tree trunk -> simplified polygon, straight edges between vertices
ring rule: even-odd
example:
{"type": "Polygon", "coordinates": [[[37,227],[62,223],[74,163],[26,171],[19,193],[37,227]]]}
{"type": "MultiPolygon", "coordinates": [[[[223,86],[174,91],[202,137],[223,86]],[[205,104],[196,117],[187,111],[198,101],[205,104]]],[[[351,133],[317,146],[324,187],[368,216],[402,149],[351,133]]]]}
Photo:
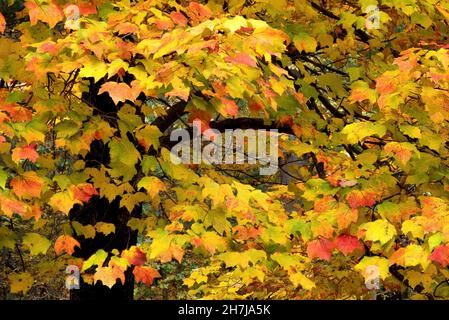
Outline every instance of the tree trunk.
{"type": "MultiPolygon", "coordinates": [[[[74,256],[87,259],[98,250],[102,249],[109,253],[114,249],[121,251],[127,249],[131,246],[136,244],[137,240],[137,231],[132,231],[127,225],[128,220],[133,216],[139,215],[141,208],[138,207],[130,214],[127,209],[119,207],[119,197],[110,203],[105,198],[93,197],[88,203],[83,206],[79,206],[73,209],[70,214],[70,220],[79,222],[84,225],[89,224],[94,225],[99,222],[113,223],[115,226],[115,232],[106,236],[100,233],[96,234],[95,238],[91,239],[86,239],[80,236],[77,240],[80,242],[81,248],[75,251],[74,256]]],[[[130,268],[125,273],[125,283],[121,284],[120,279],[111,289],[99,283],[92,285],[87,284],[80,279],[80,289],[71,290],[70,298],[73,300],[95,300],[99,299],[118,300],[133,300],[134,277],[130,268]]]]}
{"type": "MultiPolygon", "coordinates": [[[[99,222],[111,223],[115,225],[115,232],[106,236],[101,233],[97,233],[93,239],[86,239],[82,236],[74,236],[80,242],[81,248],[76,248],[74,256],[86,260],[100,248],[109,253],[114,249],[121,251],[129,248],[137,243],[137,231],[132,231],[127,225],[130,217],[141,217],[141,206],[136,206],[134,210],[130,212],[124,207],[120,208],[120,196],[110,203],[105,197],[94,196],[85,205],[76,205],[70,212],[69,217],[71,222],[76,221],[84,225],[94,225],[99,222]]],[[[92,285],[85,283],[81,276],[80,283],[80,288],[71,290],[70,297],[71,300],[96,300],[100,299],[117,300],[133,300],[134,278],[131,268],[125,272],[125,283],[122,284],[119,279],[111,289],[99,283],[92,285]]],[[[98,90],[101,85],[101,81],[95,84],[92,80],[89,91],[83,94],[83,100],[90,105],[95,106],[95,113],[100,114],[108,114],[108,120],[113,127],[117,127],[117,117],[111,121],[111,115],[117,114],[118,108],[107,94],[98,95],[98,90]]],[[[86,167],[97,168],[102,164],[107,166],[110,160],[109,155],[109,147],[99,140],[94,140],[90,146],[90,150],[84,159],[86,163],[86,167]]],[[[108,260],[104,263],[107,264],[108,260]]]]}

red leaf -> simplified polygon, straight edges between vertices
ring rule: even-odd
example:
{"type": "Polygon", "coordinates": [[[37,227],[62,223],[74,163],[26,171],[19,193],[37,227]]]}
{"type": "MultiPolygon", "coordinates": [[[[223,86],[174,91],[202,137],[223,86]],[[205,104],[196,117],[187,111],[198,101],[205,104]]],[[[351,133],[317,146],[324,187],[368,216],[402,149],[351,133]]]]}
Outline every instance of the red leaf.
{"type": "Polygon", "coordinates": [[[141,282],[148,286],[152,285],[153,281],[155,278],[159,278],[161,277],[159,273],[156,269],[150,267],[146,267],[136,266],[133,271],[133,273],[137,282],[141,282]]]}
{"type": "Polygon", "coordinates": [[[449,264],[449,246],[445,245],[439,245],[441,246],[436,247],[432,253],[428,258],[433,261],[438,263],[443,267],[447,267],[449,264]]]}
{"type": "Polygon", "coordinates": [[[347,255],[354,252],[356,250],[364,251],[364,247],[363,246],[357,238],[351,235],[339,235],[334,241],[335,246],[337,250],[338,250],[346,256],[347,255]]]}
{"type": "Polygon", "coordinates": [[[137,266],[141,266],[146,262],[147,258],[145,253],[139,248],[135,246],[133,246],[128,250],[123,250],[122,255],[122,257],[127,259],[129,263],[134,265],[137,266]]]}
{"type": "Polygon", "coordinates": [[[308,257],[312,259],[317,258],[329,261],[331,259],[333,248],[334,250],[334,243],[328,239],[322,238],[323,239],[315,240],[311,241],[308,243],[307,250],[308,257]]]}

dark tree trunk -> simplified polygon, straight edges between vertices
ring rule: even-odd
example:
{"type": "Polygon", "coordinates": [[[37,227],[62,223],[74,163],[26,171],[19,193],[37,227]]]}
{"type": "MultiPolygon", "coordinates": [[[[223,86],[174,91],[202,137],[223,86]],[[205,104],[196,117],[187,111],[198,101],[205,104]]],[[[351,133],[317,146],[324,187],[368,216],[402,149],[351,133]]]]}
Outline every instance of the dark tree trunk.
{"type": "MultiPolygon", "coordinates": [[[[93,239],[86,239],[82,236],[74,236],[80,242],[81,248],[76,248],[74,255],[76,257],[87,259],[98,250],[101,249],[109,253],[114,249],[121,251],[128,248],[137,243],[137,231],[132,231],[127,225],[130,217],[141,217],[141,206],[136,206],[133,212],[129,212],[125,207],[120,208],[120,196],[110,203],[105,197],[93,196],[87,204],[77,205],[70,212],[69,217],[71,222],[76,221],[84,225],[94,225],[99,222],[111,223],[115,225],[115,232],[108,235],[97,233],[93,239]]],[[[99,299],[118,300],[133,300],[134,278],[131,268],[125,272],[125,282],[123,285],[119,279],[111,289],[99,283],[93,285],[83,282],[82,276],[80,280],[80,289],[71,289],[70,300],[95,300],[99,299]]],[[[91,81],[90,90],[83,95],[83,100],[89,104],[95,107],[95,114],[108,114],[108,120],[111,126],[117,127],[116,119],[111,119],[111,115],[115,114],[119,110],[107,94],[98,95],[98,91],[102,81],[96,84],[91,81]]],[[[97,168],[102,164],[107,166],[109,163],[109,147],[99,140],[94,140],[91,144],[89,152],[84,159],[86,163],[86,167],[97,168]]]]}
{"type": "MultiPolygon", "coordinates": [[[[94,197],[85,205],[76,207],[70,212],[70,221],[78,221],[84,225],[89,224],[94,225],[100,221],[114,224],[116,231],[106,236],[98,232],[94,239],[77,238],[82,248],[75,251],[74,256],[87,259],[98,250],[102,249],[109,253],[114,249],[121,251],[135,245],[137,240],[137,231],[133,231],[126,225],[131,216],[138,216],[140,212],[139,206],[130,214],[126,208],[119,208],[119,198],[111,202],[104,198],[94,197]]],[[[111,289],[98,283],[93,286],[83,282],[80,278],[80,289],[76,290],[71,290],[71,300],[93,300],[97,299],[120,300],[133,300],[134,276],[129,268],[125,273],[125,283],[121,284],[119,280],[111,289]]]]}

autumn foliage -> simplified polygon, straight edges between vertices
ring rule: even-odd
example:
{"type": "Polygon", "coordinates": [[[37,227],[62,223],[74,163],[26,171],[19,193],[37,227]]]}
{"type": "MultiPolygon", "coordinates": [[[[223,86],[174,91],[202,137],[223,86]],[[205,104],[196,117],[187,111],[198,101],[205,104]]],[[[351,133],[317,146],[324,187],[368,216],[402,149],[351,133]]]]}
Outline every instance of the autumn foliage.
{"type": "Polygon", "coordinates": [[[134,288],[140,298],[277,299],[364,299],[377,298],[444,299],[449,297],[449,142],[449,0],[334,1],[300,0],[252,1],[235,0],[183,1],[166,0],[102,1],[25,0],[8,2],[0,14],[0,233],[2,298],[67,298],[65,267],[77,266],[84,288],[134,288]],[[272,176],[258,175],[260,163],[227,165],[199,164],[174,164],[170,159],[170,132],[177,128],[189,128],[196,119],[209,129],[277,129],[279,133],[279,170],[272,176]],[[376,27],[372,26],[370,7],[377,6],[376,27]],[[370,288],[373,267],[380,286],[370,288]],[[161,287],[170,295],[155,296],[161,287]]]}

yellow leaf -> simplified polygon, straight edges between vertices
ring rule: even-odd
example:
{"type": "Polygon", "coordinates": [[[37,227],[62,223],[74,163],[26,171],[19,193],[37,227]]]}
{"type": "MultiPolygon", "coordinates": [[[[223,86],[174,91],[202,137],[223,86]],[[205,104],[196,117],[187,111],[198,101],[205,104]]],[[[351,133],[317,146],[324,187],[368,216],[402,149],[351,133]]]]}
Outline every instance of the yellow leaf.
{"type": "Polygon", "coordinates": [[[293,37],[293,42],[298,51],[313,52],[315,52],[317,45],[317,41],[312,37],[306,33],[304,32],[298,34],[293,37]]]}
{"type": "Polygon", "coordinates": [[[369,136],[376,135],[379,137],[383,137],[386,132],[386,128],[384,125],[370,122],[357,122],[346,125],[340,133],[346,134],[348,142],[352,144],[356,144],[365,138],[369,136]]]}
{"type": "Polygon", "coordinates": [[[80,223],[76,221],[73,221],[72,224],[73,228],[74,228],[77,235],[81,235],[85,237],[87,240],[88,238],[93,239],[95,236],[96,232],[94,226],[90,225],[83,225],[80,223]]]}
{"type": "Polygon", "coordinates": [[[84,261],[82,269],[83,272],[93,266],[96,265],[100,267],[102,266],[108,255],[104,250],[100,249],[101,250],[96,251],[96,253],[90,256],[88,260],[84,261]]]}
{"type": "Polygon", "coordinates": [[[23,244],[27,247],[29,248],[31,256],[32,255],[37,255],[40,253],[45,254],[52,243],[46,238],[36,233],[28,233],[24,236],[23,240],[23,244]]]}
{"type": "Polygon", "coordinates": [[[111,233],[115,233],[115,225],[111,223],[99,222],[95,225],[95,227],[96,231],[105,234],[103,235],[107,235],[111,233]]]}
{"type": "Polygon", "coordinates": [[[166,189],[165,183],[156,177],[152,176],[150,177],[145,177],[141,179],[137,185],[137,189],[143,188],[147,190],[148,193],[153,199],[159,192],[167,190],[166,189]]]}
{"type": "Polygon", "coordinates": [[[381,245],[383,245],[390,241],[396,235],[396,231],[395,227],[386,220],[378,219],[377,221],[371,222],[366,223],[360,226],[360,229],[365,229],[366,231],[365,235],[365,239],[371,241],[375,241],[373,242],[379,241],[381,245]]]}
{"type": "Polygon", "coordinates": [[[49,204],[54,210],[64,212],[62,213],[68,214],[72,208],[75,204],[81,204],[81,202],[80,201],[75,199],[70,191],[67,190],[65,191],[54,194],[51,198],[50,197],[49,204]]]}
{"type": "Polygon", "coordinates": [[[27,272],[22,272],[24,273],[13,273],[8,276],[8,279],[10,283],[11,289],[11,293],[17,293],[21,292],[25,293],[30,289],[34,282],[34,278],[31,274],[27,272]]]}
{"type": "Polygon", "coordinates": [[[289,278],[294,285],[296,287],[300,286],[306,290],[310,290],[309,291],[316,287],[315,283],[299,272],[291,274],[290,274],[289,278]]]}
{"type": "Polygon", "coordinates": [[[360,271],[366,280],[370,279],[374,279],[374,276],[378,276],[383,280],[390,276],[389,267],[389,261],[385,258],[376,256],[370,257],[366,256],[354,267],[356,271],[360,271]],[[378,270],[374,273],[373,270],[378,270]]]}

